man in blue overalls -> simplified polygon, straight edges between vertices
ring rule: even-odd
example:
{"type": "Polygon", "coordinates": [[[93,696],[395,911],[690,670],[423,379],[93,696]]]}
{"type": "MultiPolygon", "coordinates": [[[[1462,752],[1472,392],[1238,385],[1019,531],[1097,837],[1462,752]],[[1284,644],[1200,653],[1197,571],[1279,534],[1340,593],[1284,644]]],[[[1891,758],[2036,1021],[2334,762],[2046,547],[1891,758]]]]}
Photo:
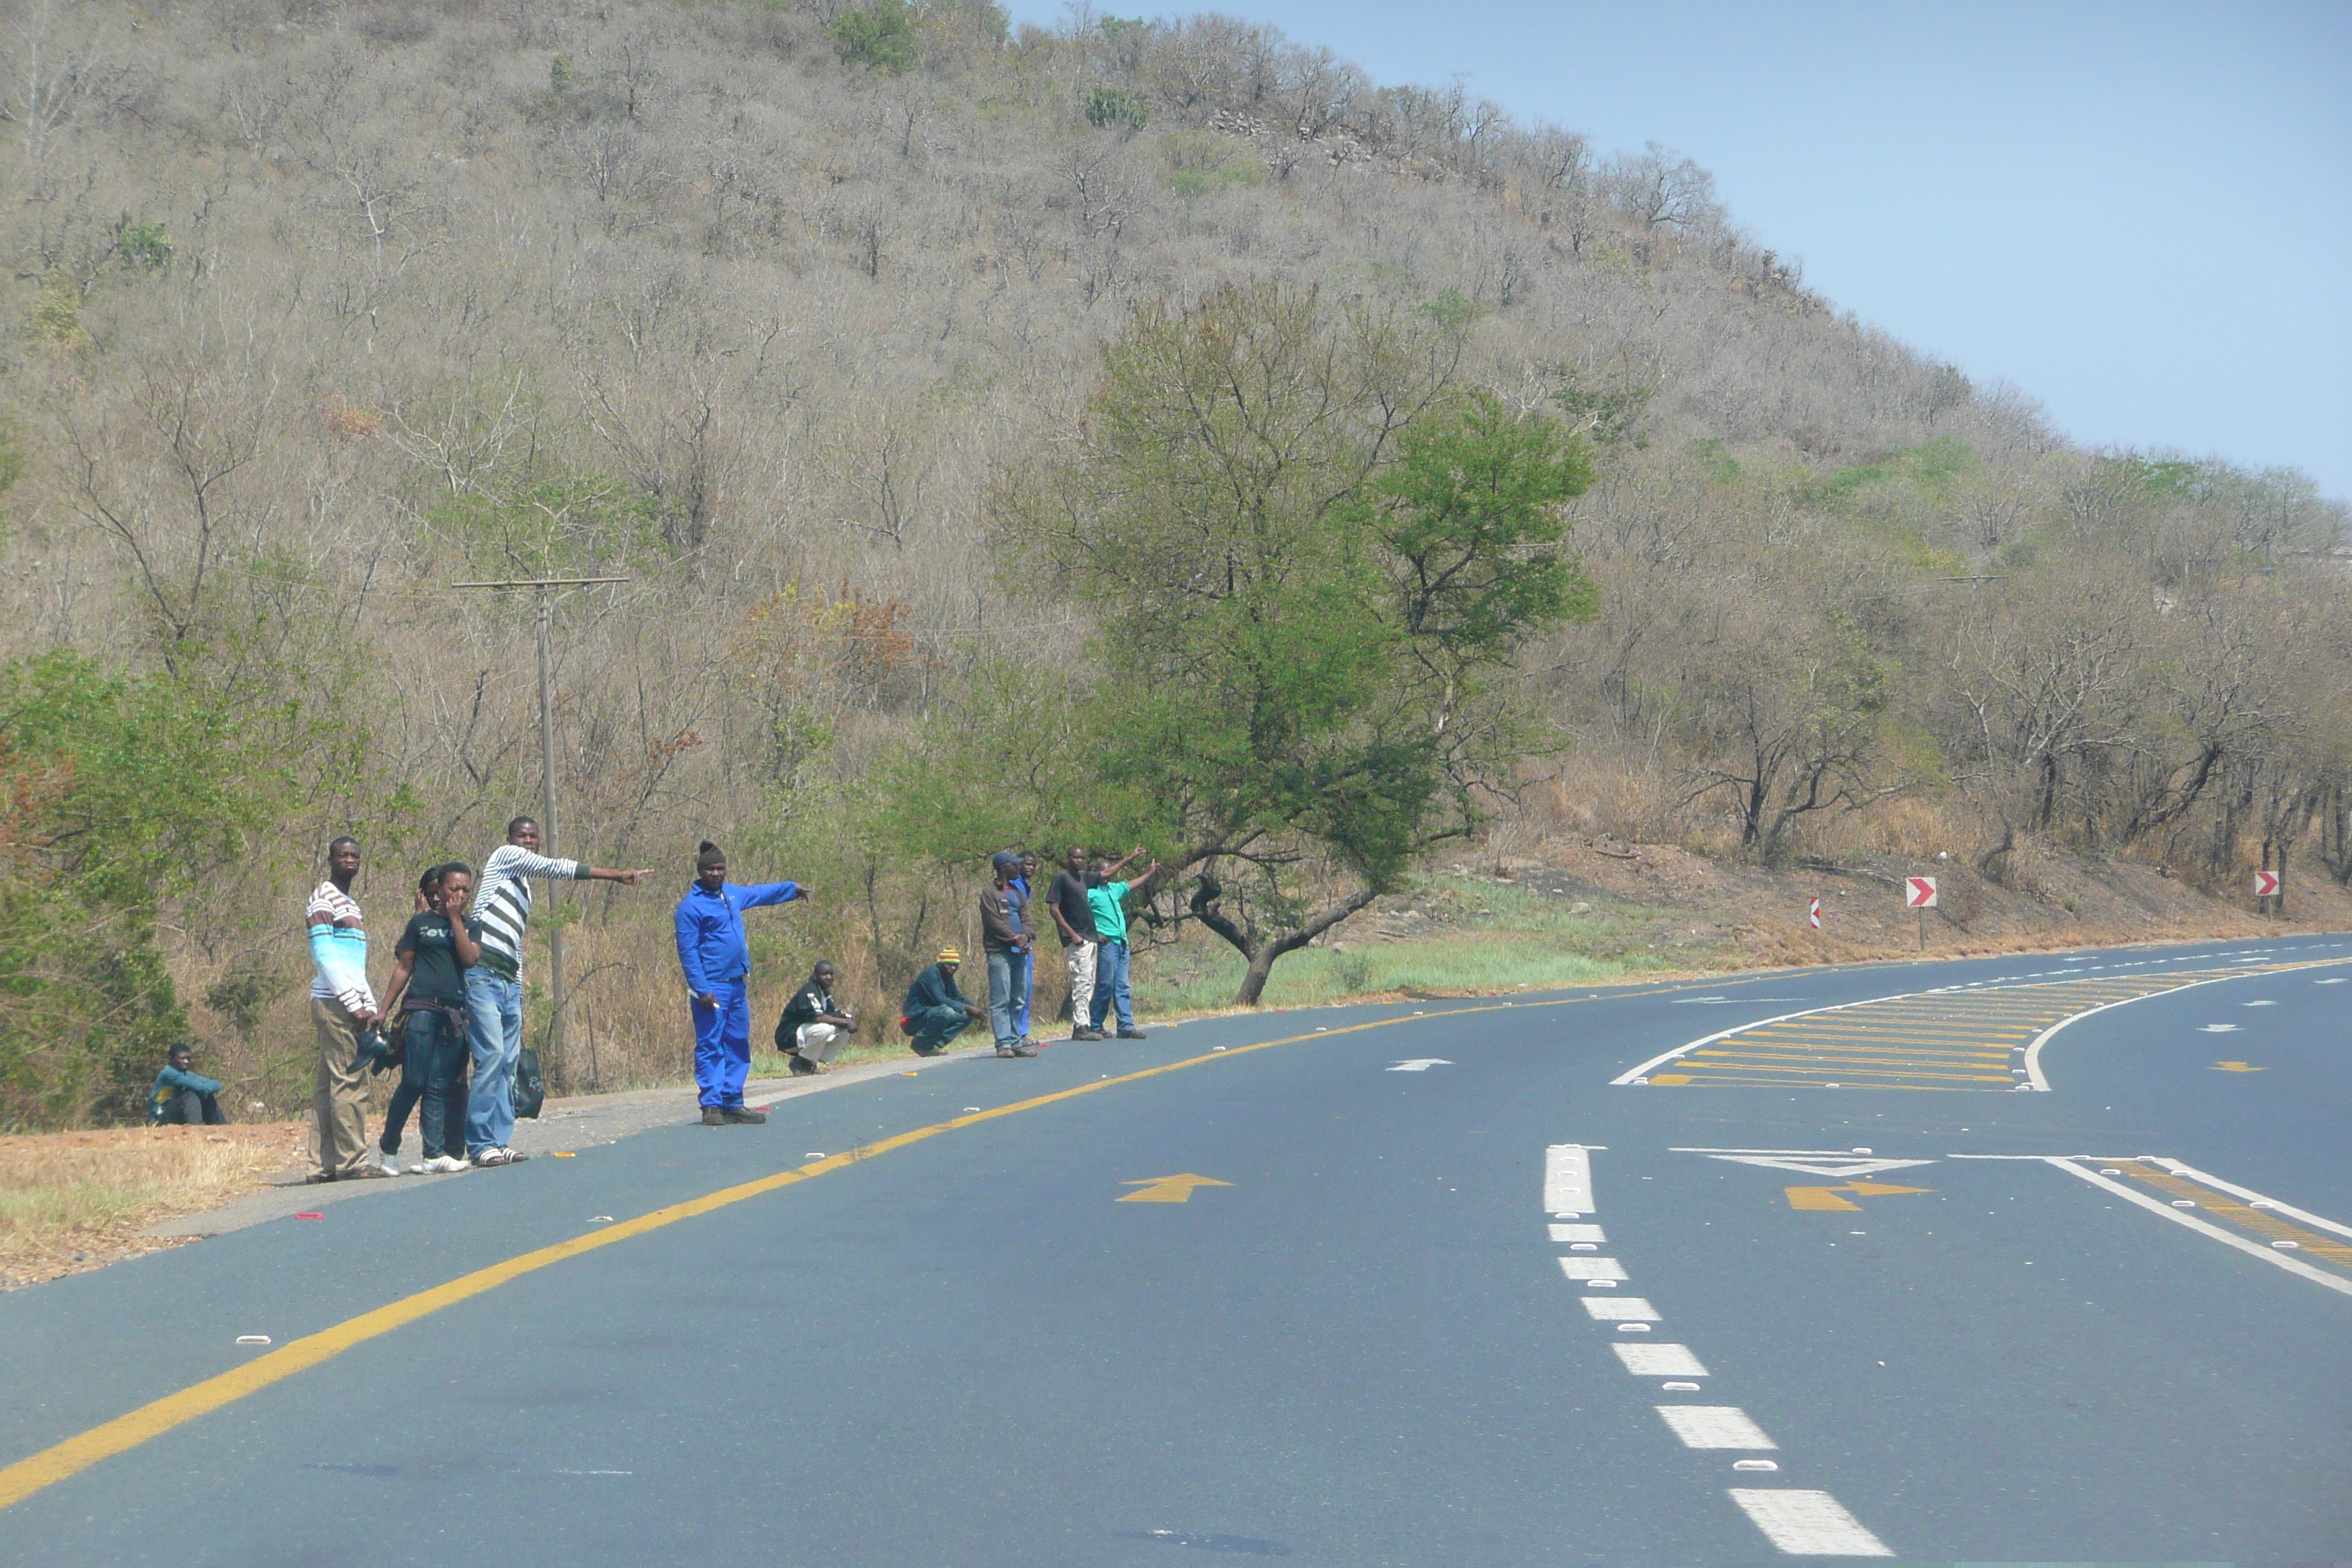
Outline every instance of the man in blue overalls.
{"type": "Polygon", "coordinates": [[[697,879],[676,909],[676,933],[680,963],[690,995],[696,1038],[695,1065],[704,1126],[765,1123],[765,1113],[744,1108],[742,1097],[750,1062],[749,950],[740,915],[744,910],[809,898],[809,890],[789,880],[745,887],[727,883],[725,857],[716,845],[705,840],[699,846],[697,879]]]}

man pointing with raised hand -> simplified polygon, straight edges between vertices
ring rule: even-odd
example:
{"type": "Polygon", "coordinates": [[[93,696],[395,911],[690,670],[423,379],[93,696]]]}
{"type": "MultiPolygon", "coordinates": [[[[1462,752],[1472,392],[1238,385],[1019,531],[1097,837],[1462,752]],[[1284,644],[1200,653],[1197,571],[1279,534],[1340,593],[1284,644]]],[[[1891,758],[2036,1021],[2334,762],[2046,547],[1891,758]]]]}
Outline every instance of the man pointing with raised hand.
{"type": "Polygon", "coordinates": [[[675,921],[677,952],[689,995],[696,1038],[695,1067],[704,1125],[763,1124],[766,1113],[748,1109],[741,1102],[750,1063],[749,949],[741,917],[744,910],[808,898],[809,890],[790,880],[750,886],[728,882],[726,856],[715,844],[706,840],[699,845],[696,879],[676,908],[675,921]]]}
{"type": "Polygon", "coordinates": [[[540,855],[541,829],[533,817],[518,816],[508,824],[506,843],[494,851],[484,865],[468,916],[469,931],[480,946],[480,962],[466,972],[465,984],[473,1079],[469,1094],[466,1142],[477,1166],[501,1165],[522,1159],[509,1147],[514,1122],[513,1079],[522,1044],[520,972],[524,936],[532,908],[531,878],[605,880],[634,886],[651,874],[650,868],[618,871],[540,855]]]}

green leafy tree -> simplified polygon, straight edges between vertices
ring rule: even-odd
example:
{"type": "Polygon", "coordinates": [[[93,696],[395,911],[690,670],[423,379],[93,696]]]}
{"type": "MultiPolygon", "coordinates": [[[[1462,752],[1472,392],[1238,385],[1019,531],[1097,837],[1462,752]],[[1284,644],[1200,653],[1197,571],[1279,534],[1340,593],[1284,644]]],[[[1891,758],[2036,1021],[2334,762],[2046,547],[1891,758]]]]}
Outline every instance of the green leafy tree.
{"type": "Polygon", "coordinates": [[[825,29],[844,62],[860,64],[901,76],[917,63],[919,42],[919,14],[906,0],[874,0],[874,4],[840,13],[825,29]]]}
{"type": "Polygon", "coordinates": [[[1505,764],[1515,725],[1492,680],[1530,634],[1593,608],[1597,594],[1564,545],[1562,506],[1590,478],[1580,447],[1558,426],[1455,385],[1460,331],[1429,313],[1328,308],[1312,293],[1265,284],[1225,289],[1187,310],[1147,306],[1111,350],[1077,449],[1008,489],[1005,521],[1056,576],[1101,616],[1082,756],[1173,867],[1192,872],[1190,910],[1245,959],[1240,1001],[1255,1004],[1275,963],[1397,886],[1415,856],[1473,827],[1477,781],[1505,764]]]}
{"type": "Polygon", "coordinates": [[[1099,129],[1118,129],[1129,133],[1141,131],[1150,121],[1149,105],[1140,95],[1121,88],[1097,85],[1091,91],[1085,108],[1085,115],[1090,124],[1099,129]]]}
{"type": "Polygon", "coordinates": [[[463,550],[470,567],[530,577],[610,567],[686,544],[688,529],[683,507],[622,481],[594,475],[499,482],[443,500],[427,513],[427,527],[463,550]]]}
{"type": "Polygon", "coordinates": [[[169,678],[111,678],[79,657],[57,652],[0,670],[0,1126],[55,1125],[131,1114],[165,1047],[186,1023],[155,937],[163,904],[216,868],[235,863],[262,831],[280,792],[257,760],[236,705],[169,678]]]}

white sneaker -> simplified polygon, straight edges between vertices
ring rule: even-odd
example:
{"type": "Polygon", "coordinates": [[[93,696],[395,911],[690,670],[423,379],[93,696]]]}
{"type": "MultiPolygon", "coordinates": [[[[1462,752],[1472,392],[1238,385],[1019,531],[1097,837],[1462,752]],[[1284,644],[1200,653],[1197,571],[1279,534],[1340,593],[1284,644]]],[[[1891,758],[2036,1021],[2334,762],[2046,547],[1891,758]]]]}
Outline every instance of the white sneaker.
{"type": "Polygon", "coordinates": [[[402,1174],[403,1170],[396,1152],[380,1152],[380,1163],[385,1174],[394,1176],[402,1174]]]}
{"type": "Polygon", "coordinates": [[[435,1157],[417,1168],[421,1172],[430,1172],[439,1173],[447,1173],[464,1171],[470,1167],[467,1161],[446,1155],[435,1157]]]}

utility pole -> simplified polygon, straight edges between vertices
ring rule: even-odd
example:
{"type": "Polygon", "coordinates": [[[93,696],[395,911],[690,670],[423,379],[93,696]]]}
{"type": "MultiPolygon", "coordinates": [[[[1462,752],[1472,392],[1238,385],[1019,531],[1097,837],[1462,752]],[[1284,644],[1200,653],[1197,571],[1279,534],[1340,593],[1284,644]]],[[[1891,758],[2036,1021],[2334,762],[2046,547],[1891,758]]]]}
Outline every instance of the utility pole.
{"type": "MultiPolygon", "coordinates": [[[[542,786],[541,853],[551,858],[558,858],[555,753],[551,724],[552,699],[548,645],[554,590],[623,584],[632,581],[625,576],[470,582],[451,584],[457,589],[530,590],[534,592],[542,786]]],[[[557,917],[560,884],[550,884],[547,894],[548,920],[545,927],[549,947],[551,1003],[548,1043],[551,1066],[564,1060],[566,993],[563,930],[557,917]]]]}

